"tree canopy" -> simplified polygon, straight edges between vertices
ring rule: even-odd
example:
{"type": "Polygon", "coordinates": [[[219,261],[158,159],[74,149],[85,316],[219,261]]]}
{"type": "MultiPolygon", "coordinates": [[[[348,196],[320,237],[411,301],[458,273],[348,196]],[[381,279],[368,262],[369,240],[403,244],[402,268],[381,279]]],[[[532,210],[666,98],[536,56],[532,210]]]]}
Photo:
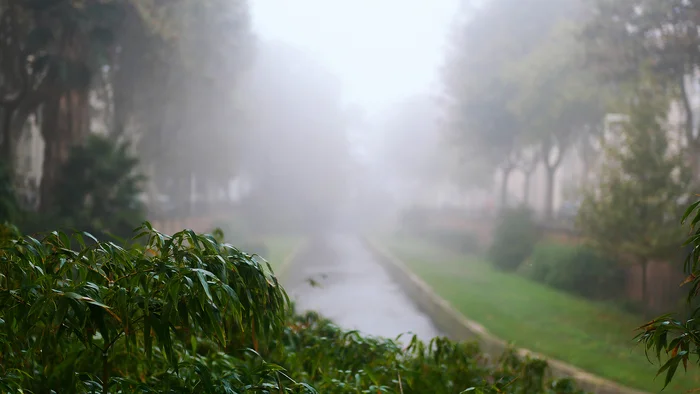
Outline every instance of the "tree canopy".
{"type": "Polygon", "coordinates": [[[117,142],[126,139],[133,143],[142,171],[148,175],[148,191],[188,197],[183,188],[195,178],[206,188],[226,189],[230,180],[238,174],[230,153],[236,148],[234,134],[243,127],[235,108],[240,107],[236,87],[238,77],[251,62],[254,41],[250,29],[248,7],[245,0],[176,0],[165,2],[152,0],[66,1],[44,0],[2,0],[0,4],[0,84],[0,152],[14,182],[21,183],[21,174],[16,173],[17,143],[31,126],[28,118],[35,114],[45,148],[41,176],[40,209],[45,212],[52,211],[58,202],[53,200],[63,166],[74,146],[83,144],[89,134],[98,130],[117,142]]]}
{"type": "Polygon", "coordinates": [[[506,204],[506,187],[511,173],[520,167],[528,176],[540,161],[547,171],[547,194],[546,212],[549,217],[552,213],[554,176],[566,151],[577,137],[589,129],[588,125],[601,122],[604,111],[602,91],[598,89],[596,76],[581,67],[583,53],[577,42],[579,20],[575,14],[581,7],[577,1],[558,1],[532,0],[516,2],[502,0],[483,3],[470,9],[471,13],[463,23],[458,25],[451,50],[446,60],[444,79],[447,108],[448,133],[468,153],[472,163],[486,163],[492,172],[498,170],[502,175],[502,204],[506,204]],[[534,146],[540,152],[534,157],[530,157],[534,146]]]}
{"type": "Polygon", "coordinates": [[[578,218],[578,227],[586,239],[609,256],[613,256],[623,263],[642,266],[643,304],[647,306],[646,283],[646,268],[650,262],[674,256],[679,250],[683,235],[676,224],[681,215],[680,203],[688,193],[687,189],[690,173],[679,152],[670,148],[667,132],[663,126],[663,119],[668,107],[666,100],[641,96],[629,109],[630,121],[624,124],[619,138],[610,139],[607,143],[602,171],[597,176],[598,182],[585,192],[578,218]]]}

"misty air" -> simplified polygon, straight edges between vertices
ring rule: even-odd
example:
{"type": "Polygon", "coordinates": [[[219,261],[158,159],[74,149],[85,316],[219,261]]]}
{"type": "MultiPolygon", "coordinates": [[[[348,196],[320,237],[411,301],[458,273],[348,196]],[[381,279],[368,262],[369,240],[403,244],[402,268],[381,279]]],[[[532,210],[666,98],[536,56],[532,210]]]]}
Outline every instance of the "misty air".
{"type": "Polygon", "coordinates": [[[686,393],[700,388],[700,0],[0,0],[0,393],[165,393],[617,394],[686,393]]]}

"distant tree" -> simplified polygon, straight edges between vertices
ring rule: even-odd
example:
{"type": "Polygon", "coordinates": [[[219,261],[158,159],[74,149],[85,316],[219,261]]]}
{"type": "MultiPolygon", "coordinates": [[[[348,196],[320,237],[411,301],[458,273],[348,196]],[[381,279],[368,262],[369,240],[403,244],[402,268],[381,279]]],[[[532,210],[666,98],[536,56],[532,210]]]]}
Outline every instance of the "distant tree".
{"type": "Polygon", "coordinates": [[[630,121],[623,125],[619,141],[606,141],[603,168],[597,176],[597,184],[592,184],[584,193],[576,224],[584,237],[600,250],[622,263],[639,266],[642,271],[642,302],[646,314],[648,304],[647,285],[647,268],[650,261],[672,257],[678,252],[682,239],[682,233],[676,224],[682,213],[679,203],[687,193],[687,186],[690,174],[680,155],[670,149],[667,133],[661,123],[667,111],[667,100],[652,100],[650,92],[644,92],[629,109],[630,121]]]}
{"type": "Polygon", "coordinates": [[[519,161],[517,167],[522,173],[524,178],[523,189],[523,205],[529,208],[530,202],[530,193],[532,176],[538,165],[541,160],[540,152],[531,146],[527,146],[521,149],[521,156],[519,161]]]}
{"type": "Polygon", "coordinates": [[[516,86],[515,93],[509,104],[519,120],[524,134],[521,138],[539,146],[541,159],[546,173],[545,214],[547,218],[552,218],[556,174],[564,158],[580,134],[588,132],[593,124],[600,124],[604,111],[604,99],[603,90],[599,88],[594,75],[581,67],[583,60],[581,48],[576,42],[577,27],[569,22],[561,22],[552,28],[551,32],[541,44],[509,69],[507,78],[516,86]]]}
{"type": "MultiPolygon", "coordinates": [[[[512,105],[513,98],[519,94],[522,82],[508,75],[514,67],[528,57],[545,55],[540,47],[550,39],[552,29],[563,18],[569,18],[576,14],[578,6],[576,1],[530,0],[497,0],[488,2],[471,2],[465,11],[470,14],[456,26],[451,48],[448,54],[444,71],[445,99],[447,130],[455,144],[461,146],[470,158],[470,162],[482,169],[501,173],[501,204],[506,205],[508,180],[518,164],[524,135],[531,129],[512,105]]],[[[559,142],[550,140],[548,146],[553,151],[559,142]]]]}
{"type": "MultiPolygon", "coordinates": [[[[163,184],[189,185],[193,178],[200,182],[199,189],[215,188],[224,189],[236,174],[232,151],[236,147],[234,133],[241,130],[238,92],[234,87],[239,76],[251,58],[253,46],[247,0],[174,0],[165,2],[148,0],[76,1],[34,0],[0,0],[0,161],[5,161],[13,177],[18,142],[31,114],[36,114],[44,146],[39,210],[47,212],[55,208],[54,196],[60,168],[67,160],[73,146],[82,144],[96,125],[104,126],[109,136],[116,140],[128,139],[134,142],[144,168],[163,184]],[[96,111],[94,97],[101,101],[96,111]]],[[[180,188],[169,191],[175,196],[190,196],[180,188]]]]}
{"type": "Polygon", "coordinates": [[[691,106],[692,87],[697,82],[700,63],[700,20],[697,15],[700,4],[699,0],[596,0],[586,3],[588,7],[587,13],[590,17],[583,35],[589,66],[593,66],[601,77],[622,87],[638,84],[644,77],[643,73],[650,72],[663,84],[666,93],[677,99],[683,113],[683,127],[688,159],[692,166],[694,183],[700,182],[700,131],[697,120],[698,115],[691,106]]]}

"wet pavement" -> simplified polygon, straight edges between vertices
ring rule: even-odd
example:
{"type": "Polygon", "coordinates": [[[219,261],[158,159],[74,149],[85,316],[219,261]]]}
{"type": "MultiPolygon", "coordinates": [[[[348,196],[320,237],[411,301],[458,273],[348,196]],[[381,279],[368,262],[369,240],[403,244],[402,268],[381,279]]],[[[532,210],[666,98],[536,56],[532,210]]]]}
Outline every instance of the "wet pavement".
{"type": "Polygon", "coordinates": [[[285,287],[299,311],[313,310],[328,318],[341,327],[352,330],[358,330],[369,335],[393,338],[403,333],[413,333],[423,340],[428,340],[440,334],[428,316],[422,313],[392,279],[359,238],[347,235],[332,235],[314,240],[289,266],[286,274],[285,287]]]}

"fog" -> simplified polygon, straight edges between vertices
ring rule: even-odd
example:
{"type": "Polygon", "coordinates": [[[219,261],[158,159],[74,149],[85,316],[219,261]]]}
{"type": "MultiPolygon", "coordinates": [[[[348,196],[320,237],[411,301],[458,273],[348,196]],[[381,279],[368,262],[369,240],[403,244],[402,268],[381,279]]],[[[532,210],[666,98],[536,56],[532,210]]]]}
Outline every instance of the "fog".
{"type": "Polygon", "coordinates": [[[451,305],[483,331],[494,331],[499,337],[631,386],[647,389],[649,372],[622,355],[629,349],[626,330],[656,312],[682,311],[678,285],[684,276],[695,282],[700,274],[682,270],[685,230],[679,223],[700,182],[700,45],[697,0],[118,0],[110,1],[0,0],[0,223],[13,223],[24,233],[80,228],[98,236],[128,239],[138,225],[147,221],[166,235],[185,228],[207,233],[221,228],[225,239],[269,264],[300,309],[317,310],[347,328],[387,337],[414,330],[426,338],[442,334],[458,336],[435,317],[435,310],[451,305]],[[582,338],[597,342],[595,347],[581,347],[582,338]]]}
{"type": "MultiPolygon", "coordinates": [[[[351,226],[377,224],[391,219],[399,207],[413,204],[403,196],[415,191],[420,183],[430,177],[431,158],[440,161],[440,112],[436,104],[440,92],[439,77],[448,30],[457,4],[454,0],[422,5],[406,5],[400,2],[342,2],[302,1],[291,6],[269,1],[252,3],[253,30],[260,36],[254,65],[242,84],[252,92],[253,141],[245,145],[244,157],[256,157],[249,162],[256,170],[244,170],[248,176],[256,177],[247,171],[253,171],[273,188],[274,179],[285,178],[283,189],[284,202],[272,201],[270,207],[294,206],[303,212],[305,205],[325,225],[351,226]],[[413,153],[421,157],[416,163],[411,163],[413,153]],[[410,129],[401,130],[415,121],[419,122],[410,129]],[[415,180],[413,170],[422,172],[415,180]],[[267,165],[261,165],[260,160],[267,160],[267,165]]],[[[306,226],[314,221],[307,217],[306,226]]]]}

